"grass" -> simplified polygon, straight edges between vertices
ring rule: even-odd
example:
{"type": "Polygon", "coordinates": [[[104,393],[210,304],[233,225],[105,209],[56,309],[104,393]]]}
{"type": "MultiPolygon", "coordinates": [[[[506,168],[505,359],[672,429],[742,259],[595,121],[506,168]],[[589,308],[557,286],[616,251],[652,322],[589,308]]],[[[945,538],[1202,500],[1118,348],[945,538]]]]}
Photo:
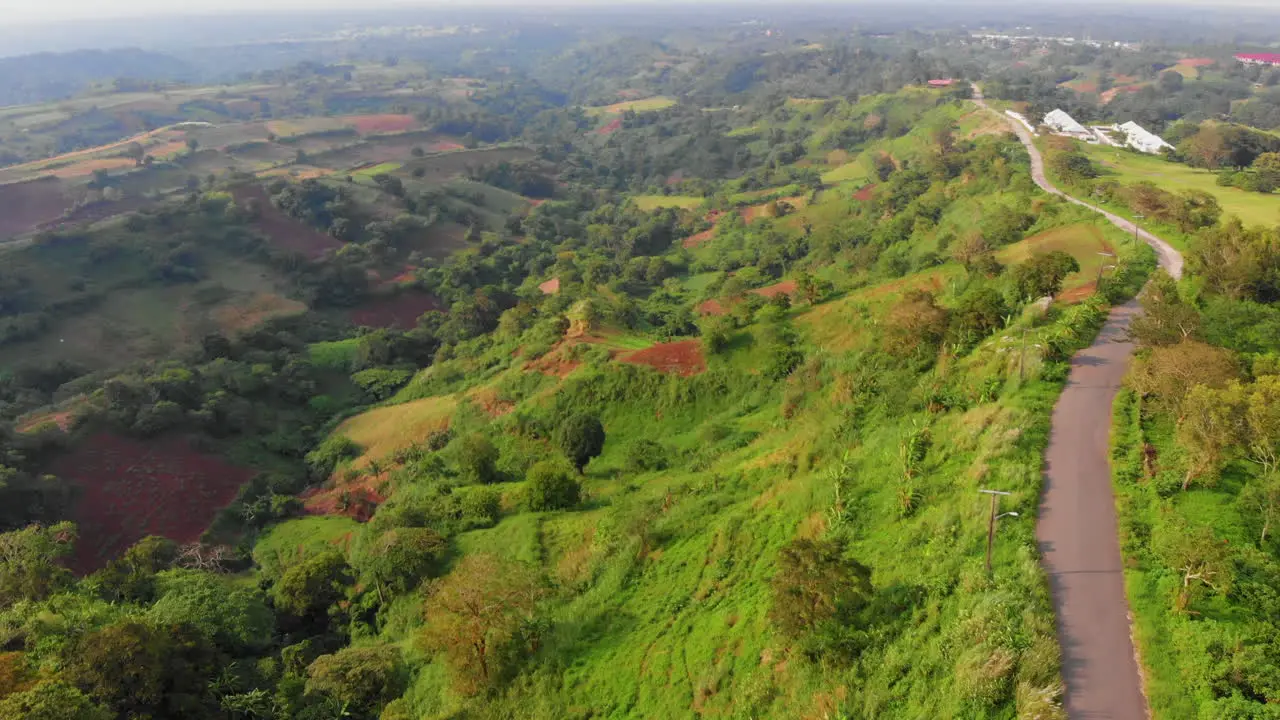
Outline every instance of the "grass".
{"type": "Polygon", "coordinates": [[[1200,190],[1215,196],[1226,214],[1238,216],[1246,225],[1263,225],[1270,227],[1280,223],[1280,194],[1264,194],[1216,185],[1215,173],[1167,161],[1161,158],[1124,150],[1085,145],[1085,151],[1104,169],[1104,177],[1126,183],[1149,181],[1168,191],[1200,190]]]}
{"type": "Polygon", "coordinates": [[[706,201],[700,197],[671,195],[641,195],[632,197],[634,201],[641,210],[650,211],[666,208],[695,209],[706,201]]]}
{"type": "Polygon", "coordinates": [[[330,370],[349,371],[353,364],[359,349],[359,340],[355,338],[345,340],[310,344],[308,348],[309,361],[316,367],[330,370]]]}
{"type": "Polygon", "coordinates": [[[351,536],[359,530],[360,524],[347,517],[309,517],[290,520],[275,525],[257,539],[253,553],[254,561],[270,574],[286,567],[298,559],[333,548],[345,550],[351,536]]]}
{"type": "Polygon", "coordinates": [[[363,168],[353,172],[352,174],[359,177],[372,177],[381,174],[389,174],[401,169],[403,165],[397,162],[386,162],[369,167],[363,168]]]}
{"type": "Polygon", "coordinates": [[[606,106],[591,106],[583,108],[588,116],[597,117],[622,114],[629,111],[639,113],[659,111],[676,105],[676,99],[664,96],[657,96],[648,98],[621,102],[606,106]]]}
{"type": "Polygon", "coordinates": [[[823,184],[837,184],[849,182],[855,182],[859,184],[865,184],[867,176],[867,170],[864,163],[859,160],[855,160],[828,171],[822,175],[823,184]]]}
{"type": "Polygon", "coordinates": [[[449,427],[451,418],[458,404],[457,400],[451,397],[432,397],[401,404],[378,408],[350,419],[340,425],[335,432],[347,437],[361,446],[364,450],[363,456],[358,462],[384,459],[396,451],[423,441],[432,433],[449,427]]]}
{"type": "Polygon", "coordinates": [[[1059,251],[1067,252],[1077,260],[1081,269],[1067,278],[1063,290],[1068,291],[1093,285],[1102,267],[1115,263],[1114,258],[1100,255],[1105,252],[1114,254],[1114,248],[1104,235],[1099,223],[1080,223],[1050,230],[1001,249],[996,258],[1006,265],[1020,263],[1035,255],[1059,251]]]}

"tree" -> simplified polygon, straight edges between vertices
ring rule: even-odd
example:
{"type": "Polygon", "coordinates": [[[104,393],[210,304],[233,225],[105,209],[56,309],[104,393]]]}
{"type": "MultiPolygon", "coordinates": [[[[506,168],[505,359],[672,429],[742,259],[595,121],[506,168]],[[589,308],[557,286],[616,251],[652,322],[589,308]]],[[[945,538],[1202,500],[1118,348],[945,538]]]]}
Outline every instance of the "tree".
{"type": "Polygon", "coordinates": [[[579,473],[591,459],[600,455],[603,449],[606,438],[605,429],[597,417],[584,414],[569,416],[557,429],[555,436],[556,443],[570,461],[579,473]]]}
{"type": "Polygon", "coordinates": [[[1201,322],[1200,315],[1196,308],[1182,299],[1178,291],[1177,283],[1166,273],[1158,270],[1138,297],[1144,312],[1131,320],[1130,335],[1144,346],[1175,345],[1185,340],[1198,338],[1201,322]]]}
{"type": "Polygon", "coordinates": [[[1271,527],[1280,512],[1280,473],[1268,473],[1252,479],[1247,483],[1240,495],[1241,502],[1257,510],[1262,519],[1259,542],[1265,544],[1271,527]]]}
{"type": "Polygon", "coordinates": [[[334,654],[318,657],[308,668],[307,691],[327,694],[368,716],[377,716],[387,704],[404,694],[407,687],[408,676],[398,649],[387,644],[368,647],[348,647],[334,654]]]}
{"type": "Polygon", "coordinates": [[[33,525],[21,530],[0,534],[0,610],[20,601],[43,599],[71,581],[71,573],[58,562],[71,554],[76,538],[76,529],[72,523],[64,522],[48,527],[33,525]]]}
{"type": "Polygon", "coordinates": [[[117,602],[151,602],[155,594],[155,577],[157,573],[171,567],[178,558],[178,545],[172,541],[158,536],[148,536],[137,542],[118,558],[114,559],[104,568],[92,576],[92,581],[98,588],[101,595],[106,599],[117,602]]]}
{"type": "Polygon", "coordinates": [[[1002,294],[993,287],[984,285],[971,289],[962,296],[952,312],[948,334],[951,341],[967,346],[975,344],[1003,326],[1004,319],[1009,313],[1009,308],[1002,294]]]}
{"type": "Polygon", "coordinates": [[[1228,593],[1233,579],[1233,569],[1230,550],[1225,541],[1218,540],[1209,527],[1201,526],[1191,528],[1179,523],[1170,523],[1160,529],[1155,538],[1154,549],[1165,565],[1181,574],[1182,578],[1181,586],[1175,594],[1174,607],[1175,612],[1188,612],[1197,592],[1206,588],[1224,595],[1228,593]]]}
{"type": "Polygon", "coordinates": [[[1078,150],[1052,152],[1049,157],[1049,163],[1053,171],[1065,182],[1069,184],[1078,184],[1098,177],[1098,171],[1088,156],[1078,150]]]}
{"type": "Polygon", "coordinates": [[[137,142],[131,142],[126,147],[125,156],[135,161],[135,166],[141,166],[146,156],[145,150],[141,144],[137,142]]]}
{"type": "Polygon", "coordinates": [[[186,624],[199,630],[208,638],[219,646],[233,652],[261,649],[271,642],[275,629],[275,618],[264,602],[258,590],[239,587],[225,578],[196,570],[170,570],[157,575],[159,597],[148,613],[148,617],[159,626],[186,624]]]}
{"type": "Polygon", "coordinates": [[[1257,227],[1245,228],[1237,218],[1232,218],[1228,223],[1202,231],[1194,240],[1188,254],[1188,268],[1198,277],[1203,279],[1208,290],[1235,300],[1244,299],[1273,300],[1280,295],[1280,245],[1276,231],[1257,227]]]}
{"type": "Polygon", "coordinates": [[[1180,445],[1190,451],[1182,487],[1185,492],[1193,479],[1205,479],[1211,482],[1217,475],[1244,429],[1242,419],[1243,403],[1238,385],[1222,390],[1197,385],[1191,388],[1181,405],[1181,418],[1177,426],[1177,438],[1180,445]]]}
{"type": "Polygon", "coordinates": [[[427,594],[425,612],[427,623],[423,638],[426,646],[445,655],[458,690],[470,694],[491,685],[504,670],[502,663],[522,627],[533,621],[539,599],[545,594],[542,584],[532,569],[524,565],[489,554],[467,555],[450,575],[432,582],[427,594]]]}
{"type": "Polygon", "coordinates": [[[1178,149],[1180,154],[1189,158],[1194,165],[1212,170],[1216,170],[1229,160],[1230,151],[1226,141],[1218,125],[1214,124],[1204,124],[1197,133],[1182,144],[1178,149]]]}
{"type": "Polygon", "coordinates": [[[496,465],[500,452],[484,434],[477,432],[464,436],[459,440],[458,459],[459,468],[463,477],[469,484],[487,484],[497,482],[500,477],[496,465]]]}
{"type": "Polygon", "coordinates": [[[218,664],[207,642],[196,629],[183,625],[160,627],[132,620],[126,620],[84,635],[65,657],[65,675],[91,697],[107,705],[124,717],[201,717],[208,676],[213,675],[218,664]]]}
{"type": "Polygon", "coordinates": [[[402,593],[417,587],[422,581],[438,570],[448,550],[446,539],[436,531],[426,528],[407,528],[394,529],[380,533],[367,544],[357,556],[356,569],[373,579],[381,596],[384,589],[397,593],[402,593]]]}
{"type": "Polygon", "coordinates": [[[1167,71],[1160,74],[1157,85],[1161,92],[1167,94],[1171,94],[1179,92],[1183,89],[1184,81],[1184,77],[1179,73],[1175,71],[1167,71]]]}
{"type": "Polygon", "coordinates": [[[1239,375],[1236,359],[1230,351],[1188,339],[1176,345],[1154,347],[1135,361],[1129,375],[1129,385],[1143,395],[1153,397],[1157,405],[1172,412],[1180,421],[1183,414],[1183,403],[1193,387],[1201,385],[1211,389],[1223,389],[1239,375]]]}
{"type": "Polygon", "coordinates": [[[781,549],[778,558],[779,570],[772,580],[773,603],[769,616],[782,632],[794,638],[810,633],[820,626],[845,620],[868,602],[872,595],[871,569],[844,556],[844,546],[835,542],[798,539],[781,549]]]}
{"type": "Polygon", "coordinates": [[[346,588],[354,582],[351,569],[340,552],[334,550],[324,552],[311,557],[288,569],[272,587],[271,596],[277,609],[301,619],[317,619],[346,595],[346,588]]]}
{"type": "Polygon", "coordinates": [[[1012,281],[1020,298],[1032,299],[1055,295],[1059,293],[1067,276],[1081,269],[1074,257],[1062,251],[1053,251],[1033,258],[1014,267],[1012,275],[1012,281]]]}
{"type": "Polygon", "coordinates": [[[1272,475],[1280,472],[1280,376],[1266,375],[1258,378],[1249,388],[1245,400],[1245,421],[1247,428],[1249,458],[1259,465],[1264,475],[1272,475]]]}
{"type": "Polygon", "coordinates": [[[113,720],[114,714],[94,702],[77,688],[57,680],[47,680],[30,689],[0,699],[0,720],[113,720]]]}
{"type": "Polygon", "coordinates": [[[186,141],[186,145],[189,151],[193,154],[199,150],[200,144],[198,140],[194,138],[188,138],[186,141]]]}
{"type": "Polygon", "coordinates": [[[553,462],[545,461],[535,464],[530,470],[527,477],[526,496],[529,509],[533,511],[542,511],[564,509],[572,507],[578,503],[581,492],[580,484],[567,469],[553,462]]]}

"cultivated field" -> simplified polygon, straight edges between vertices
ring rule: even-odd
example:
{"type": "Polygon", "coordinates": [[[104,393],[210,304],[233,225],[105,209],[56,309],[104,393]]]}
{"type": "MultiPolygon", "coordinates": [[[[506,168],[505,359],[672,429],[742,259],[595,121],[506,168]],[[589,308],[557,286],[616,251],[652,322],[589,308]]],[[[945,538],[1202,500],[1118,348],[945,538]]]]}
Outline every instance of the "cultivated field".
{"type": "Polygon", "coordinates": [[[92,572],[142,538],[152,534],[167,537],[181,543],[195,542],[221,509],[233,501],[239,488],[253,476],[252,471],[230,465],[219,458],[193,451],[183,437],[171,436],[144,442],[104,433],[78,443],[73,451],[56,459],[49,471],[75,484],[80,493],[72,513],[81,534],[70,566],[80,575],[92,572]]]}
{"type": "Polygon", "coordinates": [[[613,115],[619,115],[629,111],[638,113],[659,111],[674,106],[677,102],[671,98],[663,96],[658,96],[642,99],[625,101],[606,106],[584,107],[585,112],[590,116],[595,117],[613,115]]]}

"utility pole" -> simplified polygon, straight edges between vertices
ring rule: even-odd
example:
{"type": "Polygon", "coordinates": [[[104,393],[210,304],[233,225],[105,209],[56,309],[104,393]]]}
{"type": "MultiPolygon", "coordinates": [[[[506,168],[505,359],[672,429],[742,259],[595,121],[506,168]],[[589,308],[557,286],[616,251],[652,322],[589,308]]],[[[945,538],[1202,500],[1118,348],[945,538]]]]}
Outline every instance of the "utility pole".
{"type": "Polygon", "coordinates": [[[1145,219],[1145,214],[1135,214],[1134,233],[1134,238],[1135,246],[1139,240],[1140,228],[1140,224],[1143,219],[1145,219]]]}
{"type": "Polygon", "coordinates": [[[997,515],[999,500],[1000,496],[1008,496],[1013,493],[984,489],[980,489],[979,493],[991,495],[990,515],[986,551],[986,571],[989,576],[992,571],[992,555],[997,519],[1007,516],[1018,517],[1018,512],[1011,512],[997,515]]]}
{"type": "MultiPolygon", "coordinates": [[[[1109,269],[1114,269],[1116,265],[1106,265],[1104,260],[1104,264],[1099,266],[1095,287],[1099,286],[1104,272],[1109,269]]],[[[1114,253],[1106,252],[1098,252],[1097,255],[1113,259],[1117,257],[1114,253]]]]}

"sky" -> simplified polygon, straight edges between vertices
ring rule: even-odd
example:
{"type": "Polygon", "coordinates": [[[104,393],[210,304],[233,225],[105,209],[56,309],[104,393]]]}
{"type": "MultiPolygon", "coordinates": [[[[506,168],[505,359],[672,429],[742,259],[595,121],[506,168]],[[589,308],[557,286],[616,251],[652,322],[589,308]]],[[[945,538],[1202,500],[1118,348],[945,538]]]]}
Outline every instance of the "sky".
{"type": "MultiPolygon", "coordinates": [[[[527,7],[537,4],[524,0],[385,0],[0,0],[0,16],[5,24],[49,23],[73,20],[184,14],[188,15],[214,13],[224,14],[267,11],[284,13],[292,11],[363,10],[379,8],[447,6],[455,8],[482,5],[519,5],[527,7]]],[[[1211,4],[1211,0],[1108,0],[1112,7],[1166,5],[1211,4]]],[[[1238,7],[1274,7],[1275,0],[1230,0],[1227,4],[1238,7]]],[[[546,4],[559,6],[598,4],[596,0],[551,0],[546,4]]],[[[1053,0],[994,0],[1022,5],[1047,4],[1053,0]]],[[[662,0],[620,0],[629,3],[657,2],[662,0]]],[[[934,0],[952,5],[956,0],[934,0]]],[[[991,0],[976,0],[980,3],[993,4],[991,0]]],[[[727,3],[733,0],[716,0],[727,3]]]]}

